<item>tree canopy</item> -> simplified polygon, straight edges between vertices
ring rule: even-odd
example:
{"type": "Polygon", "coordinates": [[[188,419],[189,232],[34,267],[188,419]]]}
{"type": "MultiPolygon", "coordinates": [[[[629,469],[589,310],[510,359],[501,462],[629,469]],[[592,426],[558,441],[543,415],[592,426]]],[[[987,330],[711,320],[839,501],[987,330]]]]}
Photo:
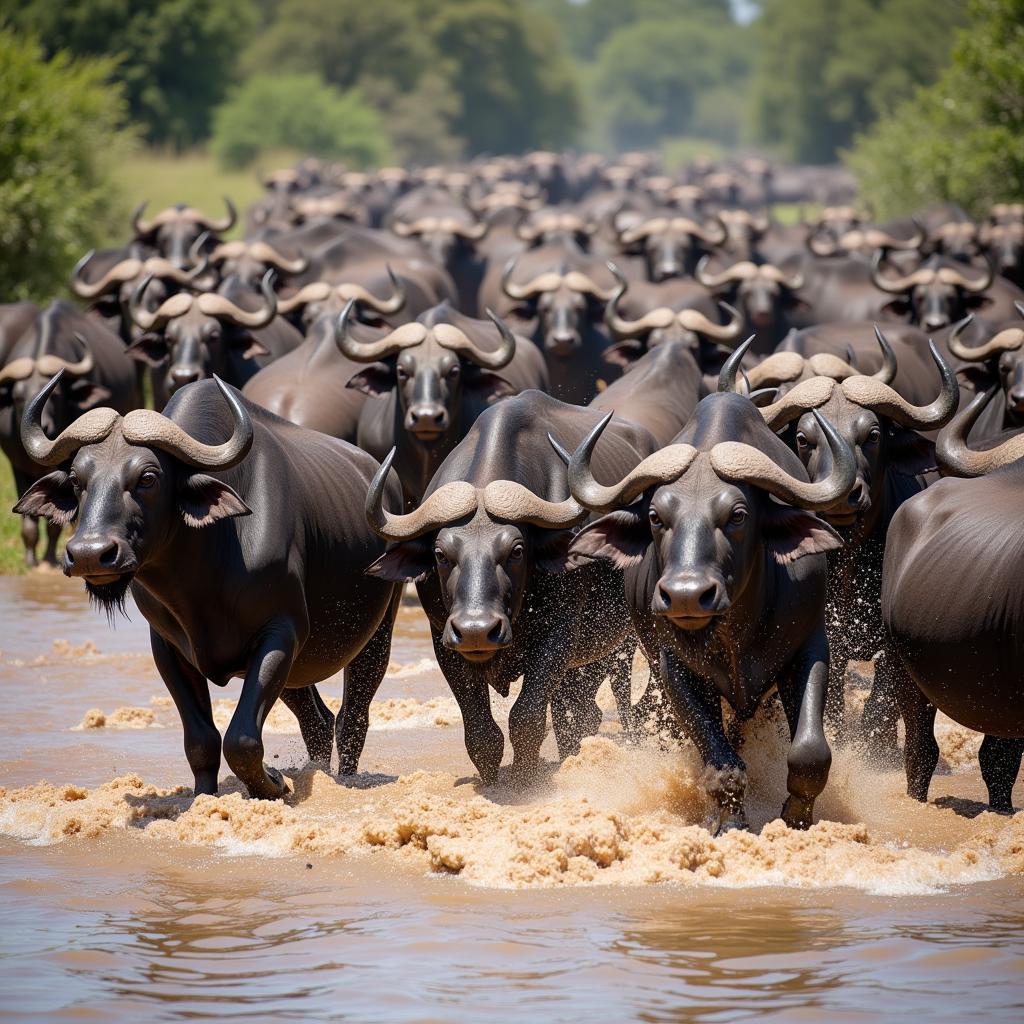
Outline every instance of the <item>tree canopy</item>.
{"type": "Polygon", "coordinates": [[[848,161],[861,180],[863,191],[883,216],[941,201],[957,202],[979,217],[993,200],[1020,198],[1024,193],[1024,0],[970,0],[968,25],[955,34],[952,62],[933,85],[920,89],[857,139],[848,161]]]}
{"type": "Polygon", "coordinates": [[[184,147],[207,139],[212,111],[239,76],[238,55],[257,25],[257,7],[249,0],[88,0],[82,3],[65,0],[27,0],[8,15],[16,27],[36,35],[48,56],[65,50],[80,56],[107,56],[116,62],[110,77],[122,84],[132,119],[141,126],[148,141],[184,147]]]}

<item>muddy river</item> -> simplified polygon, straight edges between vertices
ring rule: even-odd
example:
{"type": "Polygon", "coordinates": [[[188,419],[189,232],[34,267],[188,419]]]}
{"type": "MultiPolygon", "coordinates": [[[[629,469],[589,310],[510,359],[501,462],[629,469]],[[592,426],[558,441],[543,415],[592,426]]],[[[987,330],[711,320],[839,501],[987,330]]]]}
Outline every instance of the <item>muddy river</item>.
{"type": "MultiPolygon", "coordinates": [[[[479,786],[463,748],[459,713],[435,664],[425,622],[415,605],[403,606],[387,679],[379,693],[359,777],[348,785],[308,769],[295,722],[285,709],[274,710],[265,732],[269,761],[288,776],[293,792],[285,802],[249,802],[224,768],[220,796],[191,800],[178,720],[148,655],[147,627],[136,611],[113,627],[89,608],[80,584],[43,572],[0,582],[0,1018],[14,1020],[130,1021],[202,1019],[404,1021],[863,1021],[919,1015],[932,1021],[1024,1020],[1024,815],[1006,819],[983,811],[976,736],[943,722],[939,738],[947,769],[935,778],[928,807],[904,797],[901,772],[872,769],[840,749],[813,829],[797,834],[774,820],[784,798],[784,743],[772,707],[746,729],[744,750],[753,778],[748,804],[756,832],[714,839],[701,827],[707,813],[693,750],[622,746],[608,693],[603,731],[529,794],[479,786]]],[[[219,722],[227,721],[239,683],[214,694],[219,722]]],[[[320,686],[329,702],[341,698],[341,679],[320,686]]]]}

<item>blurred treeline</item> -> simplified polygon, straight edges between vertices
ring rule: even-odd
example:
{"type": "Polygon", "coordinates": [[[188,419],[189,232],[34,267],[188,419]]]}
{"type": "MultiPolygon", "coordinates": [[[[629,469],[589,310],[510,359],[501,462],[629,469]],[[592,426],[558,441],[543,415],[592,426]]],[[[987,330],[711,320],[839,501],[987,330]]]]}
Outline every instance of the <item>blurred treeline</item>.
{"type": "Polygon", "coordinates": [[[132,119],[148,143],[182,150],[209,142],[224,163],[240,167],[268,148],[310,151],[364,165],[390,161],[422,164],[485,153],[573,147],[610,151],[659,147],[682,154],[696,147],[708,152],[745,145],[798,161],[829,162],[857,133],[938,76],[949,60],[952,30],[967,20],[960,0],[375,0],[16,0],[10,23],[20,31],[34,33],[48,56],[60,52],[111,59],[132,119]]]}

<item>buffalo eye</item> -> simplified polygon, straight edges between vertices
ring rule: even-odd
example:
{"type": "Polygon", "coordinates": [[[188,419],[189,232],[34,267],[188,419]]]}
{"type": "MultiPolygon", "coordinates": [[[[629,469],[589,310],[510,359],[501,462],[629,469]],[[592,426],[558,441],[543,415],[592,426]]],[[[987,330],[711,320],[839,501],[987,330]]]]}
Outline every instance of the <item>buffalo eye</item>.
{"type": "Polygon", "coordinates": [[[136,489],[149,489],[156,485],[158,478],[156,473],[149,469],[140,475],[136,485],[136,489]]]}
{"type": "Polygon", "coordinates": [[[796,442],[798,451],[806,451],[809,447],[809,443],[807,437],[801,430],[796,433],[796,442]]]}
{"type": "Polygon", "coordinates": [[[655,509],[651,508],[648,513],[649,522],[653,528],[661,528],[663,525],[663,521],[655,509]]]}
{"type": "Polygon", "coordinates": [[[736,505],[732,511],[729,520],[729,524],[733,526],[740,526],[745,522],[748,516],[748,510],[743,505],[736,505]]]}
{"type": "Polygon", "coordinates": [[[458,378],[460,374],[460,366],[456,364],[449,368],[447,372],[447,376],[450,380],[454,380],[458,378]]]}
{"type": "Polygon", "coordinates": [[[510,550],[508,557],[508,561],[520,561],[524,556],[525,550],[522,542],[516,542],[510,550]]]}
{"type": "Polygon", "coordinates": [[[78,476],[72,468],[68,475],[68,481],[77,496],[81,490],[81,486],[78,476]]]}
{"type": "Polygon", "coordinates": [[[869,432],[866,439],[867,443],[876,444],[881,440],[881,433],[879,427],[873,427],[869,432]]]}
{"type": "Polygon", "coordinates": [[[408,380],[410,375],[407,369],[402,366],[398,366],[396,371],[397,375],[397,379],[401,382],[404,382],[408,380]]]}
{"type": "Polygon", "coordinates": [[[449,565],[449,561],[444,551],[439,547],[435,547],[433,552],[437,563],[439,566],[444,567],[449,565]]]}

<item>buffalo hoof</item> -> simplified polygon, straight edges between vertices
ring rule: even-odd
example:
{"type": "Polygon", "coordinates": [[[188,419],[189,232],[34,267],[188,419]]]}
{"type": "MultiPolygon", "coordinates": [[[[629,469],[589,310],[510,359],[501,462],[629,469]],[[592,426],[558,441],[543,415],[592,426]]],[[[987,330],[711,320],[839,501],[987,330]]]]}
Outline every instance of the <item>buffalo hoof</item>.
{"type": "Polygon", "coordinates": [[[284,798],[290,791],[288,785],[283,776],[276,768],[264,766],[265,779],[262,784],[251,785],[247,787],[250,797],[260,799],[272,800],[284,798]]]}
{"type": "Polygon", "coordinates": [[[806,800],[791,795],[787,800],[782,811],[782,819],[789,828],[799,830],[807,830],[813,822],[813,801],[806,800]]]}
{"type": "Polygon", "coordinates": [[[720,820],[716,823],[712,822],[713,827],[709,829],[715,837],[720,837],[730,832],[737,831],[750,832],[750,826],[744,818],[731,815],[720,820]]]}
{"type": "Polygon", "coordinates": [[[1005,816],[1014,816],[1017,812],[1012,805],[1013,804],[994,803],[988,807],[991,812],[1005,816]]]}

